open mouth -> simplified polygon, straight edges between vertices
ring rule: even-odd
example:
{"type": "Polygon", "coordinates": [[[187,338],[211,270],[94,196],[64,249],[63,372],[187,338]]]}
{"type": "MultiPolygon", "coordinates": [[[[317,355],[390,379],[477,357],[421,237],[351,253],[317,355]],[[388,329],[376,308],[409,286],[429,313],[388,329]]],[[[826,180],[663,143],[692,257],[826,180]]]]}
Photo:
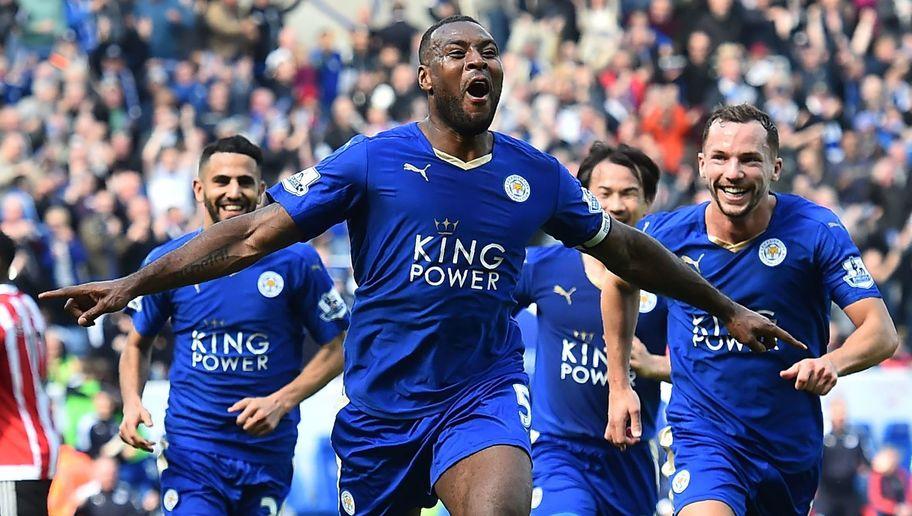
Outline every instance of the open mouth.
{"type": "Polygon", "coordinates": [[[721,186],[717,189],[723,193],[726,198],[732,201],[739,201],[746,198],[750,194],[750,189],[742,187],[730,186],[721,186]]]}
{"type": "Polygon", "coordinates": [[[476,101],[482,101],[486,100],[491,90],[490,82],[483,78],[479,78],[471,81],[466,91],[471,100],[476,101]]]}
{"type": "Polygon", "coordinates": [[[236,204],[232,203],[230,204],[223,204],[219,205],[219,209],[226,212],[231,213],[244,213],[246,210],[246,205],[242,204],[236,204]]]}

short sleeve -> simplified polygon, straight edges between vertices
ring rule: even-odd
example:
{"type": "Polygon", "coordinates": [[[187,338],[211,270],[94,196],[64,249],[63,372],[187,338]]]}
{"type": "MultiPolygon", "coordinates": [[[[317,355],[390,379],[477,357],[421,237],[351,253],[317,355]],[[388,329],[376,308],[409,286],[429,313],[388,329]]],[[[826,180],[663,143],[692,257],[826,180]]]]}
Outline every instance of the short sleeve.
{"type": "Polygon", "coordinates": [[[301,282],[295,292],[296,304],[304,325],[315,341],[322,345],[328,343],[348,328],[349,320],[349,311],[339,292],[335,288],[334,283],[315,251],[311,251],[312,256],[307,256],[300,264],[304,269],[301,282]]]}
{"type": "Polygon", "coordinates": [[[545,224],[543,228],[547,233],[561,241],[568,247],[579,247],[590,248],[600,243],[609,233],[611,225],[611,218],[604,213],[596,198],[573,177],[565,167],[555,162],[558,172],[558,182],[556,190],[557,197],[555,209],[552,216],[545,224]]]}
{"type": "MultiPolygon", "coordinates": [[[[172,308],[169,291],[159,293],[141,296],[131,300],[124,309],[124,313],[130,315],[135,329],[139,334],[145,337],[155,337],[161,330],[172,314],[172,308]]],[[[158,258],[154,250],[143,262],[143,267],[158,258]]]]}
{"type": "Polygon", "coordinates": [[[532,250],[527,250],[527,255],[522,267],[514,292],[514,298],[517,304],[514,310],[514,315],[524,308],[534,303],[533,292],[534,264],[532,260],[532,250]]]}
{"type": "Polygon", "coordinates": [[[816,251],[825,286],[831,298],[840,308],[844,308],[861,299],[881,296],[873,278],[864,265],[859,252],[846,229],[839,222],[830,222],[825,225],[821,224],[816,251]]]}
{"type": "Polygon", "coordinates": [[[334,225],[347,219],[363,198],[366,187],[367,161],[367,139],[360,135],[355,137],[342,147],[313,167],[301,171],[287,178],[270,188],[266,193],[287,211],[303,234],[302,241],[306,241],[318,236],[334,225]]]}

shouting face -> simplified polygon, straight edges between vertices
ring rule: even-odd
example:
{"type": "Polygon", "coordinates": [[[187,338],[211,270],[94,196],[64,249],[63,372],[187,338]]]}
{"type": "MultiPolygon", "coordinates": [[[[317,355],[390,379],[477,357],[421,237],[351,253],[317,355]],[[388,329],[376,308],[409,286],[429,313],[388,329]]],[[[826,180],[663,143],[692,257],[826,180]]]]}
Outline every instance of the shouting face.
{"type": "Polygon", "coordinates": [[[486,132],[493,119],[500,98],[503,76],[503,70],[498,47],[488,32],[478,24],[465,21],[459,21],[440,26],[431,35],[430,44],[419,68],[419,85],[428,95],[431,114],[438,117],[448,126],[461,135],[472,136],[486,132]]]}

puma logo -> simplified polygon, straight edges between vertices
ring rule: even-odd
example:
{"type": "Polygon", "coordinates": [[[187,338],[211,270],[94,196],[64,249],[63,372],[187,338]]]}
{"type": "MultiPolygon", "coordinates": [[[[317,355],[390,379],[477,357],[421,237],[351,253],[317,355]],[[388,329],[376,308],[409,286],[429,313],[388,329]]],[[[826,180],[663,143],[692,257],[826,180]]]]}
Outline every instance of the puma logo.
{"type": "Polygon", "coordinates": [[[681,256],[682,261],[686,264],[692,266],[698,273],[702,274],[700,267],[700,262],[704,257],[705,253],[701,253],[698,259],[694,260],[688,256],[684,255],[681,256]]]}
{"type": "Polygon", "coordinates": [[[565,298],[568,304],[568,305],[572,305],[572,301],[571,296],[577,291],[576,287],[572,287],[569,291],[565,290],[562,286],[556,284],[553,288],[553,292],[565,298]]]}
{"type": "Polygon", "coordinates": [[[428,164],[423,168],[419,168],[409,163],[404,163],[403,168],[404,170],[413,172],[417,173],[423,177],[426,182],[429,182],[428,175],[427,177],[426,170],[429,168],[430,164],[428,164]]]}

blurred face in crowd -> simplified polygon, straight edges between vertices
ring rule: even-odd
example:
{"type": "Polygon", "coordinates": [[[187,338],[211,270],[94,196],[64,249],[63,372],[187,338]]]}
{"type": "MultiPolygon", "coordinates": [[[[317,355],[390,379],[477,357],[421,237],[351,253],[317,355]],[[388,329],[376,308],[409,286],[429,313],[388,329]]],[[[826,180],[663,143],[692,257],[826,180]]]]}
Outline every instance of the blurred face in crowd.
{"type": "Polygon", "coordinates": [[[767,132],[759,122],[753,120],[745,123],[716,120],[710,127],[698,158],[700,174],[707,182],[710,194],[717,208],[729,218],[743,218],[750,214],[769,194],[770,183],[779,179],[782,164],[782,160],[774,155],[767,141],[767,132]]]}
{"type": "Polygon", "coordinates": [[[588,188],[599,202],[602,209],[615,219],[628,225],[635,225],[645,214],[649,205],[645,198],[643,188],[633,171],[625,166],[605,160],[594,167],[591,174],[588,188]]]}
{"type": "Polygon", "coordinates": [[[469,22],[455,22],[441,26],[432,33],[426,64],[419,67],[418,75],[420,88],[428,94],[431,115],[441,119],[448,126],[460,134],[472,136],[485,132],[491,124],[500,98],[503,76],[499,50],[491,35],[479,25],[469,22]]]}
{"type": "Polygon", "coordinates": [[[256,208],[258,199],[265,189],[265,184],[261,179],[260,172],[254,159],[246,155],[226,152],[218,152],[212,155],[193,182],[193,188],[196,200],[205,207],[204,227],[208,227],[217,222],[251,212],[256,208]]]}

